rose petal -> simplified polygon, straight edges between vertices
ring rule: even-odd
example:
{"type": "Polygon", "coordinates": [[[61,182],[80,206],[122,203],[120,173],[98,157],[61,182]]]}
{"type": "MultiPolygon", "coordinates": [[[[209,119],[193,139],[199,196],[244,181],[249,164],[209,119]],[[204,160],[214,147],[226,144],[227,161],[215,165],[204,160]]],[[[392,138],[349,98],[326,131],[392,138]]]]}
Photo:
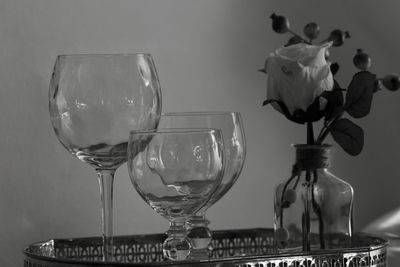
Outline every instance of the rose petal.
{"type": "Polygon", "coordinates": [[[276,51],[277,55],[283,57],[296,61],[299,60],[297,59],[303,55],[301,54],[307,53],[306,50],[306,46],[308,46],[304,43],[299,43],[297,44],[285,47],[282,47],[280,48],[276,51]]]}
{"type": "MultiPolygon", "coordinates": [[[[329,46],[320,46],[319,49],[320,50],[315,51],[316,53],[312,59],[308,62],[307,66],[312,66],[321,67],[326,65],[327,63],[325,56],[327,50],[329,46]]],[[[327,44],[329,45],[329,43],[327,44]]]]}
{"type": "MultiPolygon", "coordinates": [[[[333,86],[333,78],[330,70],[330,66],[325,59],[325,50],[330,47],[332,43],[326,43],[320,46],[314,46],[301,43],[287,47],[281,47],[269,56],[266,62],[266,70],[268,74],[267,89],[267,99],[274,99],[283,102],[286,106],[291,114],[300,109],[305,111],[323,91],[332,90],[333,86]]],[[[273,104],[274,108],[281,112],[279,105],[273,104]]]]}

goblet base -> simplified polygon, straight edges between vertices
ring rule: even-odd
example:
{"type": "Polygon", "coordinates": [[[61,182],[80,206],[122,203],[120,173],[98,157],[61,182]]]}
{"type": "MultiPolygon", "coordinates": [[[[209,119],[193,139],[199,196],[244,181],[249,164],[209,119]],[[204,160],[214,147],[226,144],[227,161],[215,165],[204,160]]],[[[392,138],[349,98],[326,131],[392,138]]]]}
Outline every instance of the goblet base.
{"type": "Polygon", "coordinates": [[[173,261],[181,261],[186,260],[191,251],[191,245],[189,240],[185,237],[177,238],[179,237],[169,237],[164,241],[163,246],[163,256],[173,261]]]}
{"type": "Polygon", "coordinates": [[[189,230],[188,237],[192,245],[192,250],[190,254],[189,258],[198,260],[202,259],[206,259],[210,257],[213,249],[211,245],[212,237],[212,233],[208,227],[209,221],[206,219],[205,214],[196,214],[198,215],[191,216],[187,222],[187,227],[189,230]]]}
{"type": "Polygon", "coordinates": [[[188,236],[193,246],[193,249],[200,249],[198,250],[204,249],[208,249],[210,245],[211,239],[212,241],[212,236],[211,232],[208,227],[195,227],[191,229],[190,230],[188,236]]]}
{"type": "Polygon", "coordinates": [[[211,245],[209,248],[201,249],[192,249],[190,253],[187,258],[189,260],[205,260],[210,259],[212,255],[212,250],[213,252],[211,245]]]}

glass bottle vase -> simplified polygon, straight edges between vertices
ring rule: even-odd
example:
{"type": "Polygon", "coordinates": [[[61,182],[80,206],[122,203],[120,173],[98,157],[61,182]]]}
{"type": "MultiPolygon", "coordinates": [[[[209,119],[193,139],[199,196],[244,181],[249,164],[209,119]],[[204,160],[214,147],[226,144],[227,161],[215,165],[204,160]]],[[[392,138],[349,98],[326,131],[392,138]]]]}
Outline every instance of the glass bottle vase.
{"type": "Polygon", "coordinates": [[[340,248],[351,246],[351,238],[353,231],[353,199],[354,193],[351,185],[335,176],[329,170],[331,163],[331,145],[295,145],[296,153],[296,161],[292,169],[292,173],[289,179],[277,186],[275,191],[274,208],[274,220],[275,240],[278,250],[282,252],[307,251],[340,248]]]}

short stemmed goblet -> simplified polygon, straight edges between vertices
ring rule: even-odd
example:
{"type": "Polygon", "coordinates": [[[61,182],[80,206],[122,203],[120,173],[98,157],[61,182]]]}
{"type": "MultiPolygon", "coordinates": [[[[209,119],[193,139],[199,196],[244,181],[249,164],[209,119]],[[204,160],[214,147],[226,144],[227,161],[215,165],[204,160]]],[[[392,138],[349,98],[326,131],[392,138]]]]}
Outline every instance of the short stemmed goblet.
{"type": "Polygon", "coordinates": [[[191,244],[186,235],[187,231],[185,224],[187,217],[196,213],[210,198],[220,183],[223,175],[224,166],[223,157],[223,145],[220,131],[213,129],[159,129],[155,131],[131,131],[128,148],[128,169],[131,180],[136,190],[145,201],[158,213],[170,221],[170,227],[166,233],[168,237],[163,244],[163,253],[166,258],[177,261],[186,259],[191,249],[191,244]]]}
{"type": "Polygon", "coordinates": [[[82,161],[94,167],[98,175],[99,181],[102,205],[103,235],[103,260],[108,261],[113,261],[113,232],[112,217],[113,185],[114,174],[117,168],[127,160],[127,148],[129,131],[136,130],[153,129],[157,127],[161,112],[161,92],[158,78],[152,57],[148,54],[91,54],[77,55],[59,55],[56,60],[49,90],[49,106],[52,125],[59,140],[66,149],[82,161]]]}
{"type": "Polygon", "coordinates": [[[225,166],[224,175],[221,183],[210,199],[197,213],[190,216],[187,221],[187,226],[189,230],[188,236],[193,246],[190,258],[195,259],[200,259],[207,258],[211,253],[212,249],[211,244],[212,234],[208,227],[209,222],[206,217],[206,210],[220,199],[226,194],[236,181],[240,174],[244,164],[246,151],[244,130],[240,113],[236,112],[184,112],[182,113],[168,113],[162,114],[159,124],[159,128],[216,128],[221,130],[224,144],[224,152],[225,166]]]}

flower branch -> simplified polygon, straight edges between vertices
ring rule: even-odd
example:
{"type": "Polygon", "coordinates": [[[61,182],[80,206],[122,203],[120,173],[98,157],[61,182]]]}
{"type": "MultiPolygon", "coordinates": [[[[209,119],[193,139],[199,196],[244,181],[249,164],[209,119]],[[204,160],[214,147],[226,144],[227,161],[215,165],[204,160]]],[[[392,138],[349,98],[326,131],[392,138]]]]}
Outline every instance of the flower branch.
{"type": "Polygon", "coordinates": [[[332,30],[326,39],[322,41],[320,45],[312,45],[313,41],[319,36],[320,30],[318,25],[313,22],[306,24],[303,29],[304,37],[296,33],[291,29],[289,21],[286,17],[273,13],[270,17],[272,21],[272,29],[277,33],[281,34],[290,33],[292,36],[286,44],[269,55],[265,62],[265,66],[261,71],[268,75],[267,84],[267,98],[262,105],[271,105],[288,119],[296,123],[307,125],[307,144],[322,144],[329,134],[349,154],[355,156],[361,152],[364,144],[364,134],[362,128],[348,118],[344,118],[345,114],[357,120],[366,116],[370,113],[374,93],[380,91],[384,88],[390,91],[397,91],[400,87],[400,77],[396,74],[389,74],[379,79],[370,70],[372,64],[370,56],[362,49],[358,48],[353,58],[353,64],[359,70],[354,75],[352,80],[346,89],[341,88],[334,78],[339,69],[339,64],[329,62],[330,48],[342,46],[347,38],[351,38],[349,32],[338,29],[332,30]],[[322,119],[324,117],[324,123],[315,141],[312,124],[322,119]]]}
{"type": "MultiPolygon", "coordinates": [[[[353,156],[360,154],[364,145],[364,130],[351,120],[366,117],[370,112],[374,94],[385,89],[396,92],[400,87],[400,76],[396,74],[388,74],[380,78],[370,71],[372,64],[370,56],[362,49],[357,49],[353,59],[353,64],[357,70],[350,83],[345,89],[341,87],[335,77],[339,70],[339,63],[329,62],[330,48],[342,46],[350,36],[349,32],[338,29],[332,30],[328,36],[317,45],[312,45],[320,33],[320,28],[314,21],[305,25],[303,29],[304,37],[292,30],[289,21],[286,17],[273,13],[270,17],[272,21],[272,28],[276,33],[283,34],[288,33],[292,35],[285,44],[270,54],[265,61],[265,65],[260,71],[267,74],[267,97],[263,105],[270,105],[289,120],[298,124],[306,125],[306,141],[308,145],[323,145],[329,134],[337,144],[342,147],[344,151],[353,156]],[[314,134],[314,125],[322,119],[323,123],[318,135],[314,134]]],[[[315,194],[317,184],[319,179],[315,166],[301,167],[294,165],[291,176],[284,184],[277,201],[279,213],[279,228],[275,230],[275,240],[285,247],[289,239],[289,232],[283,222],[284,211],[296,202],[298,186],[302,186],[304,194],[301,198],[306,199],[302,216],[302,222],[303,250],[310,250],[310,221],[311,215],[317,216],[319,231],[319,244],[321,249],[325,249],[325,219],[315,194]],[[305,174],[305,183],[299,183],[302,170],[305,174]]]]}

